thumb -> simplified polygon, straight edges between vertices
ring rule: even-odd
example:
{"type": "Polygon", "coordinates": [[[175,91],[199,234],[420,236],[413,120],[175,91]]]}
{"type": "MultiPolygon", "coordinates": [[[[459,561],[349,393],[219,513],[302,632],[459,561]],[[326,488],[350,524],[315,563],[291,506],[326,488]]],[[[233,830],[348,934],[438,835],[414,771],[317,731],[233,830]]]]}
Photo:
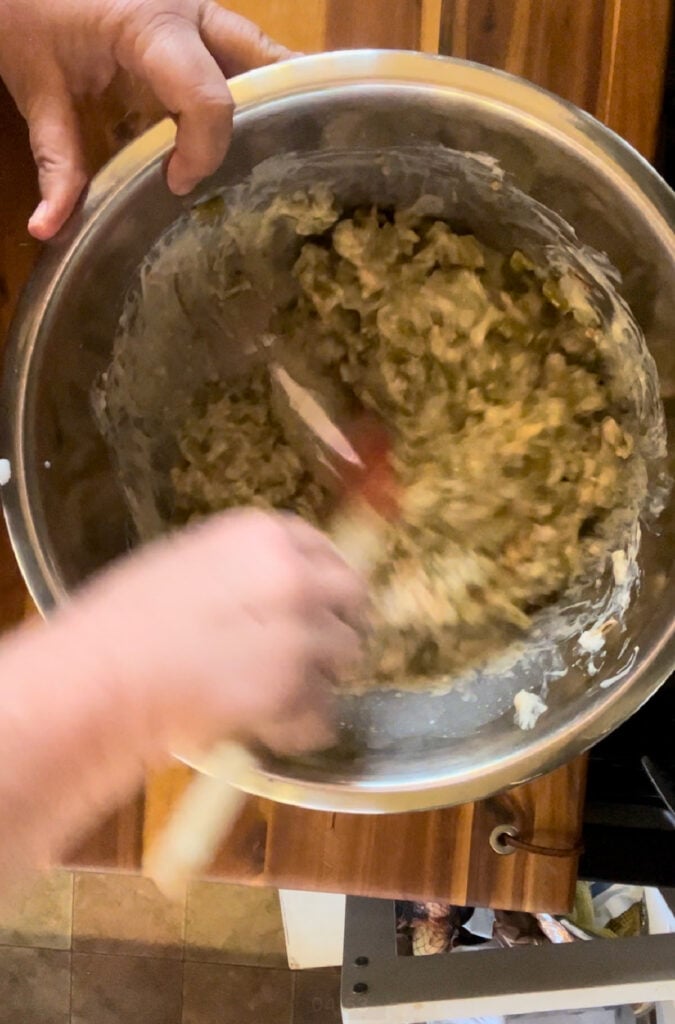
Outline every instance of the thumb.
{"type": "Polygon", "coordinates": [[[71,213],[87,181],[78,117],[71,98],[63,87],[43,94],[32,103],[27,114],[31,147],[37,167],[42,200],[29,220],[28,230],[36,238],[43,241],[52,237],[63,225],[71,213]]]}
{"type": "Polygon", "coordinates": [[[225,75],[229,78],[254,68],[275,63],[293,56],[292,52],[266,35],[255,23],[225,8],[214,2],[210,2],[204,7],[199,28],[202,39],[225,75]]]}

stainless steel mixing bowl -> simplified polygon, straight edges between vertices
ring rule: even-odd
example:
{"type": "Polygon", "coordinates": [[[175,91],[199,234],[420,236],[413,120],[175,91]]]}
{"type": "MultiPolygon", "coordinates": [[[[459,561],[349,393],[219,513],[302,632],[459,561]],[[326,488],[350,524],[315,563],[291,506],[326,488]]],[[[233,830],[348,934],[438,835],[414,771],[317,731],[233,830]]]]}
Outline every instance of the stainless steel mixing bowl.
{"type": "MultiPolygon", "coordinates": [[[[35,600],[44,612],[92,572],[127,548],[131,532],[116,473],[96,428],[91,409],[92,381],[107,366],[124,294],[147,250],[191,203],[218,187],[243,180],[258,163],[274,154],[356,146],[373,149],[433,142],[494,156],[522,189],[571,222],[582,241],[607,254],[623,276],[622,292],[640,324],[658,364],[667,406],[674,416],[675,360],[671,334],[675,318],[675,202],[672,193],[639,155],[588,115],[523,81],[477,65],[407,53],[363,51],[315,56],[250,73],[231,83],[237,107],[233,145],[223,167],[188,200],[171,197],[163,182],[162,163],[172,144],[173,126],[164,122],[128,147],[95,179],[84,206],[44,256],[25,293],[12,330],[5,374],[0,455],[11,460],[13,478],[2,494],[15,552],[35,600]]],[[[572,670],[549,687],[549,709],[532,732],[520,731],[513,721],[513,690],[497,681],[474,695],[378,694],[342,703],[351,732],[353,756],[285,763],[263,758],[252,772],[236,781],[250,791],[306,806],[357,811],[405,810],[472,800],[533,777],[576,755],[625,720],[652,694],[673,668],[673,511],[671,503],[656,529],[645,533],[641,553],[642,585],[626,616],[626,635],[635,649],[631,666],[604,688],[621,663],[610,655],[596,677],[572,670]]]]}

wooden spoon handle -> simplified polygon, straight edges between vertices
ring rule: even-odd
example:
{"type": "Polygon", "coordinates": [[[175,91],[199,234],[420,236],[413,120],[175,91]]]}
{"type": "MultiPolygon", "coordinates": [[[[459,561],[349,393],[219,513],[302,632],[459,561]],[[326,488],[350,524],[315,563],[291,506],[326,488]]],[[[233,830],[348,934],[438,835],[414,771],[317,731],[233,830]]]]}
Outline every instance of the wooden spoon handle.
{"type": "Polygon", "coordinates": [[[154,880],[160,891],[170,899],[182,900],[189,879],[202,873],[211,863],[220,844],[228,838],[240,814],[246,795],[243,791],[231,785],[231,781],[252,765],[251,755],[243,748],[235,744],[221,744],[212,751],[205,766],[206,774],[197,774],[184,793],[164,830],[153,844],[144,861],[144,873],[154,880]]]}

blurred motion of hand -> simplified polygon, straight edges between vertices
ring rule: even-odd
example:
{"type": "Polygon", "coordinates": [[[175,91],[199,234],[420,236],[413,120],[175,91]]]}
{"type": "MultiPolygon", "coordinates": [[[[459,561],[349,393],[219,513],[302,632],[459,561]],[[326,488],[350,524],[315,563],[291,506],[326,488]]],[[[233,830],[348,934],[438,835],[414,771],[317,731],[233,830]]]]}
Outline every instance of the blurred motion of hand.
{"type": "Polygon", "coordinates": [[[145,548],[102,575],[70,607],[72,635],[99,652],[109,665],[108,677],[120,680],[120,701],[126,701],[130,720],[148,721],[148,728],[165,749],[195,750],[226,736],[256,739],[278,752],[297,753],[331,744],[329,682],[354,666],[360,654],[359,628],[364,611],[365,587],[323,535],[296,517],[252,511],[232,511],[145,548]]]}
{"type": "Polygon", "coordinates": [[[250,21],[223,8],[212,0],[0,0],[0,74],[29,125],[31,147],[37,164],[42,200],[29,221],[29,230],[37,239],[48,240],[60,229],[72,211],[87,181],[82,133],[77,110],[78,101],[87,96],[100,96],[121,68],[153,93],[159,105],[177,121],[176,147],[167,165],[168,186],[178,195],[187,194],[201,179],[214,172],[223,160],[231,137],[233,105],[227,79],[244,71],[287,58],[290,52],[267,37],[250,21]]]}

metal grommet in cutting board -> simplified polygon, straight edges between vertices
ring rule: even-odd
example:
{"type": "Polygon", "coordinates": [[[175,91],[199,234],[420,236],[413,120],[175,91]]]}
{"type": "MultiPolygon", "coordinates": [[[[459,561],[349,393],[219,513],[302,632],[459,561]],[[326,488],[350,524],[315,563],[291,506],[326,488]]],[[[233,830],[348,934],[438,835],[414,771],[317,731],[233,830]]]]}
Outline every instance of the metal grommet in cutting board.
{"type": "Polygon", "coordinates": [[[518,837],[519,831],[516,826],[507,824],[502,824],[495,827],[490,834],[489,839],[490,846],[494,852],[500,855],[510,855],[515,853],[515,848],[507,842],[505,837],[518,837]]]}

